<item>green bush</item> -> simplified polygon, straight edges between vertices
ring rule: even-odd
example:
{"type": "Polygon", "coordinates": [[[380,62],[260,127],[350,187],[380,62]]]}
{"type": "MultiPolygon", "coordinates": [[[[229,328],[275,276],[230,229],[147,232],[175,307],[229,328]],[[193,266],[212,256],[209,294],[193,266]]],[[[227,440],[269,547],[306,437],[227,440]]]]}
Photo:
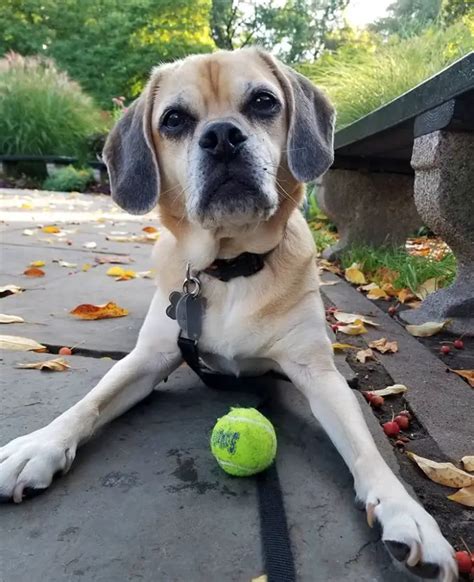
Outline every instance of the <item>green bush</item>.
{"type": "Polygon", "coordinates": [[[84,157],[87,150],[87,137],[104,130],[105,121],[102,117],[100,111],[89,96],[84,93],[78,84],[70,80],[66,74],[57,70],[52,61],[36,57],[24,58],[10,52],[6,57],[0,60],[0,154],[35,155],[63,155],[84,157]]]}
{"type": "Polygon", "coordinates": [[[298,69],[326,91],[336,106],[338,114],[337,127],[341,128],[360,118],[397,97],[438,72],[459,58],[471,51],[474,45],[474,17],[468,14],[460,21],[446,28],[436,27],[427,29],[419,36],[404,39],[394,36],[383,42],[376,34],[345,45],[335,52],[326,54],[314,64],[301,65],[298,69]]]}
{"type": "Polygon", "coordinates": [[[46,179],[43,184],[43,189],[48,190],[66,192],[76,191],[79,192],[84,192],[87,188],[94,180],[92,171],[89,169],[77,169],[71,165],[60,169],[51,176],[46,179]]]}

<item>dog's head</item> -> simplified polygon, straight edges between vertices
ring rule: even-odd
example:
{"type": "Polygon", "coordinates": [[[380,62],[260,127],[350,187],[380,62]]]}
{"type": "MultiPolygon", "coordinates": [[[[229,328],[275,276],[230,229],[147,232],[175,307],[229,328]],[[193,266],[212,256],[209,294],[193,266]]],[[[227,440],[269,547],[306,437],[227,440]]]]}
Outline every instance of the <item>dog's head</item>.
{"type": "Polygon", "coordinates": [[[268,219],[276,212],[282,200],[290,198],[296,184],[313,180],[326,171],[333,161],[333,139],[334,111],[325,96],[308,80],[260,49],[246,49],[237,51],[195,56],[157,68],[140,98],[135,101],[110,133],[103,153],[108,167],[113,197],[120,206],[131,213],[140,214],[150,211],[158,202],[177,218],[186,218],[207,228],[248,224],[268,219]]]}

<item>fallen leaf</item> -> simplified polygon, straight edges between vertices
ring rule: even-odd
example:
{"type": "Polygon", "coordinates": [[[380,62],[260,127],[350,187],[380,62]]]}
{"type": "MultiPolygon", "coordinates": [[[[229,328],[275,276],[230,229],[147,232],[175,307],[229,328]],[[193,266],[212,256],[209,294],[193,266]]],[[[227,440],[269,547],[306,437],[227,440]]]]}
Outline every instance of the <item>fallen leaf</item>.
{"type": "Polygon", "coordinates": [[[26,202],[21,204],[20,208],[25,210],[29,210],[33,209],[33,204],[30,203],[30,202],[26,202]]]}
{"type": "Polygon", "coordinates": [[[402,289],[398,291],[397,296],[398,300],[403,304],[408,301],[414,299],[415,299],[415,297],[409,288],[403,288],[402,289]]]}
{"type": "Polygon", "coordinates": [[[0,335],[0,349],[10,350],[25,351],[38,351],[43,352],[48,349],[34,340],[20,336],[0,335]]]}
{"type": "Polygon", "coordinates": [[[389,297],[389,296],[386,291],[385,291],[379,287],[375,287],[377,288],[373,288],[368,292],[367,297],[369,299],[374,299],[372,300],[379,299],[385,299],[389,297]]]}
{"type": "Polygon", "coordinates": [[[447,325],[448,321],[441,322],[426,322],[420,325],[407,325],[405,329],[412,335],[416,337],[428,337],[434,335],[443,329],[447,325]]]}
{"type": "Polygon", "coordinates": [[[392,284],[399,276],[399,272],[388,268],[389,267],[380,267],[374,272],[373,278],[381,283],[385,283],[392,284]]]}
{"type": "Polygon", "coordinates": [[[64,371],[70,368],[70,365],[62,357],[52,359],[38,362],[28,363],[21,363],[17,364],[16,368],[27,369],[35,369],[49,371],[64,371]]]}
{"type": "Polygon", "coordinates": [[[349,282],[354,284],[363,285],[367,283],[367,282],[363,273],[360,269],[360,265],[357,263],[353,263],[350,267],[346,268],[344,272],[345,278],[349,282]]]}
{"type": "Polygon", "coordinates": [[[114,266],[115,267],[111,267],[107,270],[106,275],[114,277],[120,276],[125,272],[123,268],[122,267],[114,266]]]}
{"type": "Polygon", "coordinates": [[[375,327],[379,327],[379,324],[368,318],[362,315],[336,311],[333,315],[337,321],[345,324],[349,324],[353,323],[358,320],[362,321],[364,323],[375,327]]]}
{"type": "Polygon", "coordinates": [[[44,261],[40,260],[36,261],[31,262],[29,266],[32,267],[41,267],[45,266],[46,263],[44,261]]]}
{"type": "Polygon", "coordinates": [[[447,498],[460,504],[464,505],[468,507],[474,507],[474,485],[469,486],[460,489],[455,493],[447,497],[447,498]]]}
{"type": "Polygon", "coordinates": [[[60,232],[60,228],[54,225],[48,225],[50,226],[45,226],[41,228],[41,231],[48,234],[55,234],[60,232]]]}
{"type": "Polygon", "coordinates": [[[341,332],[347,335],[359,335],[365,333],[367,333],[367,329],[364,327],[363,323],[359,318],[352,323],[344,326],[338,326],[338,332],[341,332]]]}
{"type": "Polygon", "coordinates": [[[147,233],[155,233],[159,231],[154,227],[152,226],[145,226],[147,227],[143,227],[142,230],[143,231],[147,233]]]}
{"type": "Polygon", "coordinates": [[[43,277],[46,273],[41,269],[35,267],[31,267],[31,268],[26,269],[23,274],[26,276],[31,277],[43,277]]]}
{"type": "Polygon", "coordinates": [[[393,286],[391,283],[384,283],[381,288],[385,293],[391,297],[396,297],[398,296],[398,292],[393,286]]]}
{"type": "Polygon", "coordinates": [[[267,575],[262,575],[260,576],[252,579],[251,582],[268,582],[268,578],[267,575]]]}
{"type": "Polygon", "coordinates": [[[73,268],[77,267],[77,265],[76,263],[72,263],[65,261],[61,260],[57,260],[59,261],[55,261],[59,264],[59,266],[67,268],[73,268]]]}
{"type": "Polygon", "coordinates": [[[91,269],[92,265],[88,263],[86,263],[82,265],[82,271],[85,272],[89,271],[91,269]]]}
{"type": "Polygon", "coordinates": [[[458,468],[453,464],[449,462],[442,462],[442,463],[421,457],[411,452],[407,452],[408,457],[415,462],[418,466],[432,481],[445,486],[458,488],[474,486],[474,476],[458,468]]]}
{"type": "Polygon", "coordinates": [[[118,235],[110,234],[106,235],[106,240],[114,242],[126,242],[145,243],[152,242],[156,241],[159,237],[159,232],[154,233],[146,233],[143,235],[118,235]]]}
{"type": "Polygon", "coordinates": [[[382,353],[396,353],[398,350],[398,345],[395,340],[389,341],[385,338],[381,338],[368,343],[369,347],[374,349],[382,353]]]}
{"type": "Polygon", "coordinates": [[[96,257],[95,260],[97,263],[102,264],[108,263],[115,264],[126,264],[133,263],[134,261],[131,257],[127,256],[103,256],[99,257],[96,257]]]}
{"type": "Polygon", "coordinates": [[[24,323],[24,319],[21,317],[13,315],[10,315],[0,314],[0,324],[22,323],[24,323]]]}
{"type": "Polygon", "coordinates": [[[86,320],[94,320],[121,317],[128,315],[128,310],[124,309],[113,302],[109,302],[103,305],[82,304],[74,308],[70,313],[78,318],[86,320]]]}
{"type": "Polygon", "coordinates": [[[368,349],[358,351],[356,354],[356,358],[359,362],[364,363],[368,360],[374,360],[375,358],[374,353],[371,348],[366,348],[368,349]]]}
{"type": "Polygon", "coordinates": [[[22,232],[23,235],[26,236],[33,236],[35,233],[35,231],[31,229],[24,229],[22,232]]]}
{"type": "Polygon", "coordinates": [[[427,280],[421,285],[419,287],[415,292],[415,294],[419,299],[423,300],[429,295],[438,290],[439,286],[439,280],[435,278],[432,278],[427,280]]]}
{"type": "Polygon", "coordinates": [[[464,456],[461,460],[465,470],[468,471],[474,471],[474,455],[470,455],[472,456],[464,456]]]}
{"type": "Polygon", "coordinates": [[[332,263],[331,262],[324,259],[319,259],[318,262],[318,266],[323,270],[336,274],[341,274],[341,270],[340,269],[336,264],[332,263]]]}
{"type": "Polygon", "coordinates": [[[146,271],[136,272],[136,277],[140,278],[153,279],[156,275],[156,274],[154,270],[150,270],[146,271]]]}
{"type": "Polygon", "coordinates": [[[82,248],[90,249],[94,249],[97,247],[97,243],[93,241],[89,241],[91,242],[87,242],[82,245],[84,247],[82,248]]]}
{"type": "Polygon", "coordinates": [[[408,389],[405,385],[399,384],[395,384],[382,389],[376,390],[371,392],[379,396],[388,396],[395,395],[404,394],[408,389]]]}
{"type": "Polygon", "coordinates": [[[372,282],[371,283],[364,285],[360,286],[359,289],[363,291],[369,291],[373,289],[378,289],[379,287],[376,283],[372,282]]]}
{"type": "Polygon", "coordinates": [[[320,281],[320,286],[332,286],[337,284],[341,281],[336,280],[332,280],[330,281],[320,281]]]}
{"type": "Polygon", "coordinates": [[[354,346],[350,344],[345,343],[341,343],[335,342],[337,343],[332,343],[332,347],[334,351],[339,350],[352,349],[356,349],[356,346],[354,346]]]}
{"type": "Polygon", "coordinates": [[[450,371],[467,380],[468,384],[473,388],[474,388],[474,370],[461,370],[463,369],[458,370],[450,369],[450,371]]]}
{"type": "Polygon", "coordinates": [[[7,284],[9,285],[0,286],[0,298],[2,298],[6,296],[14,294],[20,293],[24,290],[22,288],[16,285],[12,284],[7,284]]]}

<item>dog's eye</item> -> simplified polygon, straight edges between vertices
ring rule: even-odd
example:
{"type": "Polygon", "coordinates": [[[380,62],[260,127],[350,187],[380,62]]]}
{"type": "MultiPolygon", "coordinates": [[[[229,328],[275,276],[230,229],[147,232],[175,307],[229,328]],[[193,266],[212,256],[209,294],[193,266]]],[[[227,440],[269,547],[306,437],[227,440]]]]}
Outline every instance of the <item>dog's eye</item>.
{"type": "Polygon", "coordinates": [[[172,130],[176,130],[182,128],[191,118],[189,114],[184,111],[180,110],[169,110],[165,115],[162,121],[162,126],[167,129],[172,130]]]}
{"type": "Polygon", "coordinates": [[[274,96],[267,92],[262,91],[254,95],[251,100],[249,104],[250,108],[254,113],[267,115],[275,112],[278,108],[278,101],[274,96]]]}

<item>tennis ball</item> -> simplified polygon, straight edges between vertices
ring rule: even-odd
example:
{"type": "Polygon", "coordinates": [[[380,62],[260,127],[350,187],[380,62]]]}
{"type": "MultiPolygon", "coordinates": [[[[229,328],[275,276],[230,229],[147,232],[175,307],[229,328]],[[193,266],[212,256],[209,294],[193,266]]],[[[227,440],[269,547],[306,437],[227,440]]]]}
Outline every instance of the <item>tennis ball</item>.
{"type": "Polygon", "coordinates": [[[211,450],[221,468],[229,474],[236,476],[249,476],[261,472],[271,465],[276,455],[277,441],[274,428],[270,421],[254,408],[232,408],[228,414],[218,419],[211,436],[211,450]]]}

